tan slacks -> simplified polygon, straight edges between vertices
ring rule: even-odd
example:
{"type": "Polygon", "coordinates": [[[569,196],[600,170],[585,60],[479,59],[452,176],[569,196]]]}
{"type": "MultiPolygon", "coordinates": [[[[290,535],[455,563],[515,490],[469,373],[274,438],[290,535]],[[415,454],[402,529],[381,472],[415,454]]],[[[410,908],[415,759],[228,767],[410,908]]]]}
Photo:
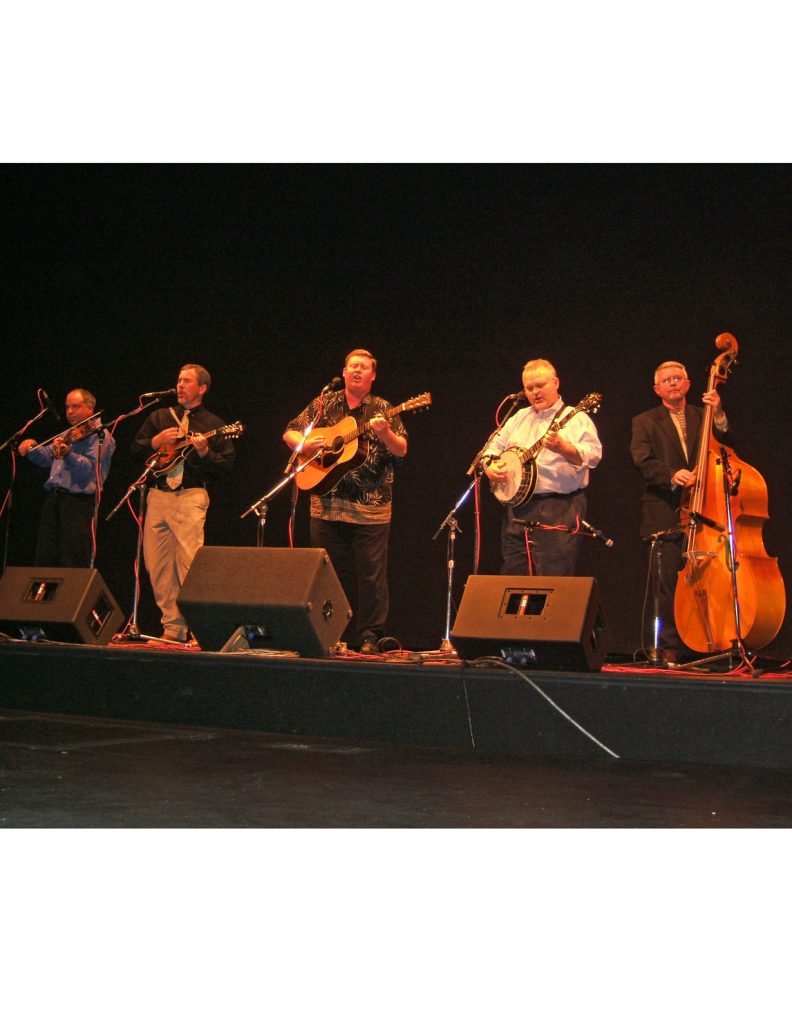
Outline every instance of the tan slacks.
{"type": "Polygon", "coordinates": [[[156,602],[161,612],[162,631],[171,639],[187,641],[187,624],[178,607],[177,600],[182,585],[195,555],[204,542],[204,529],[209,500],[209,495],[205,488],[190,488],[172,492],[151,489],[148,493],[143,540],[144,559],[156,602]]]}

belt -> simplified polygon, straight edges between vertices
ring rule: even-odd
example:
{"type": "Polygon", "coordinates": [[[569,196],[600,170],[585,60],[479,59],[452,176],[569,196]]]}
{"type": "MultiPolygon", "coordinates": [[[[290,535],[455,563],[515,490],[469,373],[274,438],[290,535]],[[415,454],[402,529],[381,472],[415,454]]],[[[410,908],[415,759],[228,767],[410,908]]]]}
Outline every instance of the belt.
{"type": "Polygon", "coordinates": [[[544,492],[534,493],[529,500],[530,501],[537,499],[552,498],[570,498],[583,492],[584,488],[579,488],[574,491],[565,493],[553,492],[544,492]]]}
{"type": "Polygon", "coordinates": [[[65,495],[77,498],[87,498],[91,500],[94,500],[94,495],[80,492],[72,492],[67,489],[67,488],[57,487],[48,489],[50,494],[65,495]]]}
{"type": "Polygon", "coordinates": [[[180,485],[175,488],[171,488],[167,483],[165,479],[155,484],[155,489],[169,493],[175,493],[189,489],[206,489],[206,485],[202,483],[189,485],[190,486],[180,485]]]}

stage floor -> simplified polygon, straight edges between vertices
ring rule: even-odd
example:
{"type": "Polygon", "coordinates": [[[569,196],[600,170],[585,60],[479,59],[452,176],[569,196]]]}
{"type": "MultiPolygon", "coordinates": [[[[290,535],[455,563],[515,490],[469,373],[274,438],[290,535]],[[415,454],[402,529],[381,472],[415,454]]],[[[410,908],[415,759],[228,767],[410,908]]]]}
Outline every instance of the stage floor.
{"type": "Polygon", "coordinates": [[[0,827],[7,828],[677,828],[786,828],[792,825],[792,774],[773,770],[719,766],[646,765],[633,762],[523,757],[273,735],[253,730],[214,729],[15,711],[0,711],[0,827]]]}

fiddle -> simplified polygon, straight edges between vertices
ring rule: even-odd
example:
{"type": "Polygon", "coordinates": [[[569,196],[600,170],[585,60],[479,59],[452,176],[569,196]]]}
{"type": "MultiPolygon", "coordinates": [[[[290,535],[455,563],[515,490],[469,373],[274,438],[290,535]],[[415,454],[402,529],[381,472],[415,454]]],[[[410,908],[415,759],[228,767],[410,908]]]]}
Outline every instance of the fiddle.
{"type": "Polygon", "coordinates": [[[88,435],[91,431],[95,429],[96,425],[89,420],[81,424],[70,428],[60,436],[60,440],[66,445],[71,446],[74,442],[83,438],[88,435]]]}
{"type": "Polygon", "coordinates": [[[34,451],[52,444],[56,457],[63,457],[74,442],[87,436],[99,427],[98,419],[101,415],[101,411],[92,413],[90,416],[47,440],[28,448],[23,452],[20,445],[20,452],[26,455],[34,451]]]}

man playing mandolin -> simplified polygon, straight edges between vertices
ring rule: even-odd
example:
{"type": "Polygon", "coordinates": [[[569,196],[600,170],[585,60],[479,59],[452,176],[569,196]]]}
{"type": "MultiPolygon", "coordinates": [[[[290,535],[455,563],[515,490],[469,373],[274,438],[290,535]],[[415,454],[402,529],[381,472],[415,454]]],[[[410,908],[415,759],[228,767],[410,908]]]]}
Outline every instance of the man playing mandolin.
{"type": "MultiPolygon", "coordinates": [[[[532,492],[521,504],[506,506],[501,533],[502,573],[508,575],[574,575],[581,536],[576,533],[587,507],[585,489],[589,481],[589,472],[601,461],[602,447],[594,423],[584,410],[567,410],[559,394],[559,379],[552,364],[543,358],[526,362],[522,375],[523,388],[531,406],[512,415],[486,446],[483,458],[484,470],[495,492],[508,486],[510,473],[535,473],[532,492]],[[523,454],[538,446],[537,455],[526,463],[522,461],[523,454]],[[558,423],[562,418],[565,424],[559,429],[558,423]]],[[[514,488],[519,496],[518,480],[514,488]]]]}
{"type": "Polygon", "coordinates": [[[289,423],[282,439],[318,477],[327,477],[328,489],[319,482],[312,490],[310,502],[310,544],[326,549],[355,614],[344,635],[366,654],[378,654],[377,642],[384,634],[389,604],[387,565],[394,467],[408,452],[407,434],[398,415],[392,415],[392,404],[370,393],[376,374],[377,360],[365,349],[355,349],[346,356],[341,390],[328,388],[289,423]]]}
{"type": "Polygon", "coordinates": [[[211,376],[205,368],[196,364],[187,364],[180,369],[177,385],[178,406],[154,410],[146,419],[131,446],[133,456],[146,459],[151,466],[155,456],[162,456],[162,467],[151,474],[146,506],[143,547],[145,564],[148,571],[155,599],[160,610],[164,639],[183,643],[188,640],[187,624],[177,604],[180,590],[195,555],[204,542],[204,528],[209,502],[207,486],[229,472],[235,460],[235,451],[227,433],[223,420],[204,408],[203,399],[211,384],[211,376]]]}

